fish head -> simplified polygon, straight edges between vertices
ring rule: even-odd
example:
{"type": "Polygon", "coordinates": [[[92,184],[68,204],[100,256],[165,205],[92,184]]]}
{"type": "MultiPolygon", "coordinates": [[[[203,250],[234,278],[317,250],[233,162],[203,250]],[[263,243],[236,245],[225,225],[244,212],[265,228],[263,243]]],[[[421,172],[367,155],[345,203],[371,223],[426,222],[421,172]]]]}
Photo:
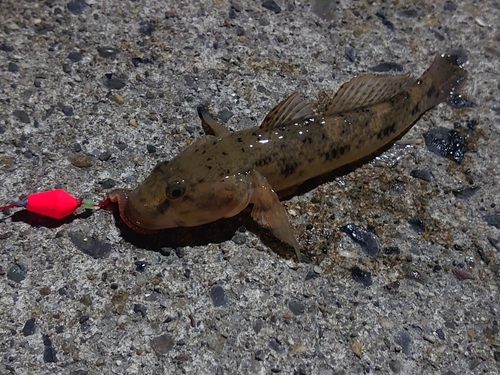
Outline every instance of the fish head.
{"type": "Polygon", "coordinates": [[[241,174],[210,178],[206,176],[201,177],[192,170],[188,172],[186,168],[178,168],[176,161],[160,163],[144,181],[141,185],[131,191],[112,192],[107,195],[112,200],[118,201],[122,218],[127,225],[136,231],[151,230],[156,230],[179,227],[192,227],[212,222],[224,217],[231,217],[242,211],[249,204],[249,190],[246,174],[241,174]],[[116,198],[120,194],[121,199],[116,198]]]}

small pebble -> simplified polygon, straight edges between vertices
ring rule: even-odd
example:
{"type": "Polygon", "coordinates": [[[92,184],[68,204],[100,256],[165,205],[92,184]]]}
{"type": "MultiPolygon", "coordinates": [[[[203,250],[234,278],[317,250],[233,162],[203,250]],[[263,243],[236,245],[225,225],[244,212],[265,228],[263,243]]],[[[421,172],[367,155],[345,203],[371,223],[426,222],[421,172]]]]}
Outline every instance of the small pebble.
{"type": "Polygon", "coordinates": [[[25,279],[27,274],[27,269],[25,265],[20,263],[16,263],[10,267],[7,272],[7,278],[11,280],[19,283],[25,279]]]}
{"type": "Polygon", "coordinates": [[[109,97],[110,100],[120,105],[123,105],[125,100],[124,99],[122,96],[116,93],[109,97]]]}
{"type": "Polygon", "coordinates": [[[31,318],[26,321],[24,326],[22,330],[24,336],[29,336],[34,334],[35,332],[36,327],[35,322],[35,318],[31,318]]]}
{"type": "Polygon", "coordinates": [[[120,54],[120,50],[112,47],[106,46],[102,47],[98,47],[97,50],[97,51],[100,57],[105,58],[110,58],[115,57],[119,52],[120,54]]]}
{"type": "Polygon", "coordinates": [[[90,156],[86,155],[82,155],[76,154],[78,155],[73,155],[69,157],[68,158],[71,164],[77,167],[81,168],[85,168],[90,167],[94,164],[94,159],[90,156]]]}
{"type": "Polygon", "coordinates": [[[290,300],[288,304],[289,309],[291,310],[294,315],[302,315],[305,311],[305,306],[302,302],[293,300],[290,300]]]}
{"type": "Polygon", "coordinates": [[[219,285],[215,285],[211,288],[210,293],[211,298],[214,306],[215,307],[225,306],[227,303],[227,299],[226,301],[224,289],[220,286],[219,285]]]}
{"type": "Polygon", "coordinates": [[[78,62],[82,60],[83,58],[83,54],[79,52],[73,51],[68,54],[67,58],[74,62],[78,62]]]}
{"type": "Polygon", "coordinates": [[[279,5],[273,0],[266,0],[262,2],[262,6],[267,9],[274,12],[276,14],[281,12],[281,9],[279,5]]]}
{"type": "Polygon", "coordinates": [[[175,343],[173,339],[169,334],[165,333],[155,338],[154,338],[150,341],[150,345],[155,352],[159,355],[163,355],[167,353],[174,347],[175,343]]]}
{"type": "Polygon", "coordinates": [[[16,63],[10,62],[8,64],[8,70],[9,72],[13,72],[14,73],[19,71],[19,67],[16,63]]]}
{"type": "Polygon", "coordinates": [[[74,115],[74,112],[72,107],[70,106],[63,106],[62,108],[62,112],[65,113],[63,114],[69,117],[74,115]]]}
{"type": "Polygon", "coordinates": [[[412,341],[411,337],[407,331],[401,331],[395,335],[394,339],[395,343],[396,343],[401,346],[403,353],[405,353],[408,359],[412,357],[412,351],[411,347],[412,345],[412,341]]]}
{"type": "Polygon", "coordinates": [[[371,272],[365,271],[356,266],[355,266],[351,268],[351,277],[352,277],[354,281],[361,283],[366,287],[370,286],[372,283],[372,279],[371,272]]]}
{"type": "Polygon", "coordinates": [[[112,249],[110,244],[99,240],[92,237],[82,232],[78,231],[72,231],[68,233],[73,244],[84,253],[96,259],[101,259],[106,258],[111,254],[112,249]]]}
{"type": "Polygon", "coordinates": [[[83,13],[84,10],[87,6],[87,2],[86,4],[85,0],[72,0],[67,4],[67,8],[72,14],[77,15],[79,15],[83,13]]]}
{"type": "Polygon", "coordinates": [[[23,123],[28,124],[31,122],[28,113],[23,110],[15,110],[14,109],[13,114],[17,119],[23,123]]]}
{"type": "Polygon", "coordinates": [[[354,224],[350,223],[341,228],[342,231],[349,235],[352,240],[358,244],[365,253],[371,256],[375,256],[380,250],[380,246],[377,237],[373,233],[369,232],[358,226],[354,224]]]}
{"type": "Polygon", "coordinates": [[[395,71],[393,72],[399,72],[403,71],[403,66],[397,63],[391,62],[384,62],[372,67],[368,68],[370,71],[379,73],[395,71]]]}
{"type": "Polygon", "coordinates": [[[456,131],[442,127],[434,127],[424,134],[424,137],[427,148],[432,152],[436,154],[449,159],[459,164],[461,163],[465,155],[468,150],[465,144],[463,137],[456,131]]]}

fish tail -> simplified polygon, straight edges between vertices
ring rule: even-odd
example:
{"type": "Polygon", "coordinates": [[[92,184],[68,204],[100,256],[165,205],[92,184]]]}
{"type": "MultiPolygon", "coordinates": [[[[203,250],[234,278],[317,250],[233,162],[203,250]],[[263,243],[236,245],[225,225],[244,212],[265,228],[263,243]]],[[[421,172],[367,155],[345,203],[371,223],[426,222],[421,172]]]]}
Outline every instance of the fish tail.
{"type": "Polygon", "coordinates": [[[429,108],[446,101],[457,94],[464,84],[468,75],[467,71],[462,68],[462,66],[466,60],[465,53],[461,50],[455,50],[450,52],[437,55],[432,64],[422,76],[420,82],[431,82],[427,92],[427,96],[429,100],[429,108]]]}

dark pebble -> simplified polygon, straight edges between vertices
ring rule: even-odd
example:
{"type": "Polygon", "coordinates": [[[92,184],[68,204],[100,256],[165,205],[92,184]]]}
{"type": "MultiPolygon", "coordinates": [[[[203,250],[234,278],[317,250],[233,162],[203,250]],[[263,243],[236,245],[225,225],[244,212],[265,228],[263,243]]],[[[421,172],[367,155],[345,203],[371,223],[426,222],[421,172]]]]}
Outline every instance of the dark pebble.
{"type": "Polygon", "coordinates": [[[430,171],[426,169],[422,169],[420,170],[412,170],[410,173],[411,176],[415,178],[416,178],[429,182],[432,180],[432,175],[430,171]]]}
{"type": "Polygon", "coordinates": [[[299,365],[298,371],[298,375],[307,375],[306,368],[304,364],[300,364],[302,365],[299,365]]]}
{"type": "Polygon", "coordinates": [[[498,229],[500,229],[500,213],[494,213],[496,214],[487,215],[483,216],[483,218],[489,226],[493,226],[498,229]]]}
{"type": "Polygon", "coordinates": [[[500,239],[496,239],[491,237],[487,237],[488,240],[491,245],[499,252],[500,252],[500,239]]]}
{"type": "Polygon", "coordinates": [[[134,309],[132,310],[136,313],[140,313],[143,318],[147,315],[146,314],[147,308],[144,306],[140,304],[134,304],[134,309]]]}
{"type": "Polygon", "coordinates": [[[468,108],[475,107],[478,105],[477,104],[459,94],[450,97],[447,102],[448,105],[454,108],[468,108]]]}
{"type": "Polygon", "coordinates": [[[69,236],[74,245],[84,253],[96,259],[100,259],[107,258],[112,250],[110,243],[103,242],[87,235],[81,232],[74,231],[69,233],[69,236]]]}
{"type": "Polygon", "coordinates": [[[151,36],[155,28],[154,24],[151,21],[147,20],[143,20],[139,22],[139,33],[140,33],[144,35],[151,36]]]}
{"type": "Polygon", "coordinates": [[[445,339],[445,335],[442,329],[438,328],[440,329],[438,329],[435,331],[439,339],[443,340],[445,339]]]}
{"type": "Polygon", "coordinates": [[[87,6],[87,2],[86,4],[85,0],[72,0],[67,4],[67,8],[71,13],[75,15],[79,15],[83,13],[84,10],[87,6]]]}
{"type": "Polygon", "coordinates": [[[34,86],[38,88],[41,87],[41,81],[37,79],[35,79],[34,82],[34,86]]]}
{"type": "Polygon", "coordinates": [[[14,73],[19,71],[19,67],[16,63],[10,62],[8,64],[8,70],[9,72],[13,72],[14,73]]]}
{"type": "Polygon", "coordinates": [[[474,276],[468,272],[465,271],[458,268],[454,268],[453,267],[452,272],[459,281],[462,281],[470,279],[474,279],[474,276]]]}
{"type": "Polygon", "coordinates": [[[366,287],[370,286],[372,283],[372,279],[371,272],[362,270],[359,267],[355,266],[351,268],[351,277],[352,277],[354,281],[361,283],[366,287]]]}
{"type": "Polygon", "coordinates": [[[3,44],[0,44],[0,50],[6,52],[12,52],[14,49],[14,47],[6,44],[5,43],[1,43],[3,44]]]}
{"type": "Polygon", "coordinates": [[[151,60],[152,59],[135,57],[131,59],[132,64],[136,67],[140,66],[138,65],[143,63],[146,64],[151,64],[154,62],[151,60]]]}
{"type": "Polygon", "coordinates": [[[402,10],[397,12],[397,15],[404,18],[414,18],[418,17],[419,14],[418,13],[415,9],[409,9],[405,10],[402,10]]]}
{"type": "Polygon", "coordinates": [[[496,362],[500,362],[500,351],[494,351],[493,353],[494,359],[496,362]]]}
{"type": "Polygon", "coordinates": [[[309,270],[305,277],[305,281],[306,281],[317,278],[319,277],[319,273],[318,275],[314,270],[309,270]]]}
{"type": "Polygon", "coordinates": [[[58,325],[55,329],[55,332],[58,333],[63,333],[65,329],[65,327],[61,325],[59,327],[58,325]]]}
{"type": "Polygon", "coordinates": [[[100,57],[105,58],[110,58],[115,57],[119,52],[120,54],[120,50],[112,47],[106,46],[102,47],[98,47],[97,50],[97,51],[100,57]]]}
{"type": "Polygon", "coordinates": [[[148,264],[147,262],[143,261],[137,261],[134,263],[136,267],[136,271],[141,272],[143,272],[147,266],[148,264]]]}
{"type": "Polygon", "coordinates": [[[156,146],[149,144],[147,146],[147,150],[149,154],[151,154],[156,153],[157,149],[156,146]]]}
{"type": "Polygon", "coordinates": [[[68,54],[67,58],[74,62],[78,62],[82,60],[83,58],[83,54],[79,52],[75,51],[73,51],[68,54]]]}
{"type": "Polygon", "coordinates": [[[459,164],[461,163],[467,150],[463,137],[458,132],[442,127],[434,127],[424,134],[424,137],[427,148],[432,152],[436,154],[449,159],[459,164]]]}
{"type": "Polygon", "coordinates": [[[232,240],[235,244],[240,245],[242,245],[246,243],[247,238],[245,234],[237,232],[232,238],[232,240]]]}
{"type": "Polygon", "coordinates": [[[63,106],[62,109],[61,109],[64,114],[65,115],[69,117],[74,115],[74,112],[72,107],[70,106],[63,106]]]}
{"type": "Polygon", "coordinates": [[[403,267],[404,275],[407,278],[418,282],[424,284],[427,280],[426,278],[420,271],[406,267],[403,267]]]}
{"type": "Polygon", "coordinates": [[[25,111],[21,110],[15,110],[14,109],[13,114],[17,119],[23,123],[28,124],[30,123],[30,118],[28,114],[25,111]]]}
{"type": "Polygon", "coordinates": [[[105,85],[108,89],[112,89],[119,90],[125,87],[126,85],[126,81],[122,79],[114,77],[111,77],[105,80],[105,85]]]}
{"type": "Polygon", "coordinates": [[[413,357],[412,356],[412,351],[411,347],[412,345],[412,341],[411,337],[407,331],[401,331],[394,336],[394,340],[397,344],[401,346],[403,353],[409,358],[413,357]]]}
{"type": "Polygon", "coordinates": [[[401,252],[399,248],[397,247],[386,247],[385,249],[384,247],[383,253],[387,255],[400,254],[401,252]]]}
{"type": "Polygon", "coordinates": [[[291,310],[294,315],[302,315],[305,311],[305,306],[302,302],[293,300],[290,300],[288,304],[289,309],[291,310]]]}
{"type": "Polygon", "coordinates": [[[391,21],[387,20],[386,16],[382,13],[379,10],[375,15],[381,20],[383,25],[387,27],[390,31],[394,31],[394,25],[391,21]]]}
{"type": "Polygon", "coordinates": [[[191,274],[191,270],[189,269],[185,269],[184,274],[184,275],[186,278],[190,278],[191,274]]]}
{"type": "Polygon", "coordinates": [[[9,268],[7,272],[7,278],[11,280],[19,283],[26,278],[27,273],[27,269],[25,265],[20,263],[16,263],[9,268]]]}
{"type": "Polygon", "coordinates": [[[413,230],[417,233],[421,233],[425,231],[425,226],[424,222],[420,219],[416,217],[412,218],[408,221],[408,222],[412,230],[413,230]]]}
{"type": "Polygon", "coordinates": [[[356,57],[357,53],[356,49],[352,47],[346,47],[344,51],[344,57],[349,61],[353,63],[356,61],[356,57]]]}
{"type": "Polygon", "coordinates": [[[100,182],[102,188],[106,190],[109,189],[110,189],[116,186],[116,181],[111,178],[108,178],[100,182]]]}
{"type": "Polygon", "coordinates": [[[259,361],[263,361],[264,359],[264,354],[263,350],[259,349],[255,352],[254,356],[255,360],[259,361]]]}
{"type": "Polygon", "coordinates": [[[281,9],[277,3],[273,0],[266,0],[262,2],[262,6],[267,9],[276,13],[276,14],[281,12],[281,9]]]}
{"type": "Polygon", "coordinates": [[[51,363],[57,362],[57,352],[52,346],[52,342],[48,336],[46,335],[42,335],[43,341],[45,348],[43,354],[43,359],[45,363],[53,362],[51,363]]]}
{"type": "Polygon", "coordinates": [[[372,67],[368,68],[370,71],[379,73],[392,71],[399,72],[403,71],[403,66],[397,63],[391,62],[384,62],[372,67]]]}
{"type": "Polygon", "coordinates": [[[274,373],[281,373],[282,370],[278,368],[271,368],[271,372],[274,373]]]}
{"type": "Polygon", "coordinates": [[[82,147],[81,144],[77,143],[75,143],[72,148],[74,152],[78,152],[77,153],[82,151],[82,147]]]}
{"type": "Polygon", "coordinates": [[[350,223],[341,228],[342,231],[349,235],[349,237],[361,247],[362,251],[371,256],[375,256],[379,252],[380,248],[377,238],[373,233],[366,231],[360,227],[354,224],[350,223]]]}
{"type": "Polygon", "coordinates": [[[225,123],[226,122],[233,116],[233,112],[230,111],[226,109],[224,109],[218,113],[218,117],[220,121],[225,123]]]}
{"type": "Polygon", "coordinates": [[[90,318],[88,315],[82,315],[81,317],[80,315],[79,322],[81,324],[83,324],[87,322],[90,318]]]}
{"type": "Polygon", "coordinates": [[[69,64],[63,64],[62,68],[64,73],[68,73],[67,74],[71,73],[72,69],[72,66],[69,64]]]}
{"type": "Polygon", "coordinates": [[[101,152],[98,157],[100,161],[106,161],[110,159],[112,154],[108,151],[103,151],[105,152],[101,152]]]}
{"type": "Polygon", "coordinates": [[[22,330],[24,336],[29,336],[34,334],[36,326],[35,325],[35,318],[31,318],[26,321],[24,326],[22,330]]]}
{"type": "Polygon", "coordinates": [[[244,28],[240,27],[238,27],[236,31],[236,35],[239,36],[243,36],[245,35],[245,31],[244,28]]]}
{"type": "Polygon", "coordinates": [[[269,347],[275,351],[279,353],[285,352],[284,351],[284,349],[280,343],[274,338],[272,338],[269,342],[269,347]]]}
{"type": "Polygon", "coordinates": [[[128,147],[126,143],[120,142],[116,142],[114,143],[115,147],[117,147],[119,151],[122,151],[128,147]]]}
{"type": "Polygon", "coordinates": [[[457,9],[457,5],[450,1],[446,1],[444,5],[443,6],[443,10],[448,11],[455,11],[457,9]]]}
{"type": "Polygon", "coordinates": [[[460,189],[452,190],[453,195],[457,198],[460,199],[468,199],[474,195],[480,188],[479,186],[475,186],[473,187],[468,187],[460,189]]]}
{"type": "Polygon", "coordinates": [[[226,301],[224,289],[220,286],[216,285],[211,288],[210,293],[211,298],[214,306],[216,307],[225,306],[227,303],[227,299],[226,301]]]}
{"type": "Polygon", "coordinates": [[[166,333],[162,335],[154,338],[150,341],[150,344],[152,348],[157,354],[162,355],[166,354],[167,353],[174,347],[175,343],[173,339],[170,335],[166,333]]]}
{"type": "Polygon", "coordinates": [[[400,286],[400,282],[397,280],[395,281],[385,285],[385,288],[390,291],[392,291],[397,290],[400,286]]]}

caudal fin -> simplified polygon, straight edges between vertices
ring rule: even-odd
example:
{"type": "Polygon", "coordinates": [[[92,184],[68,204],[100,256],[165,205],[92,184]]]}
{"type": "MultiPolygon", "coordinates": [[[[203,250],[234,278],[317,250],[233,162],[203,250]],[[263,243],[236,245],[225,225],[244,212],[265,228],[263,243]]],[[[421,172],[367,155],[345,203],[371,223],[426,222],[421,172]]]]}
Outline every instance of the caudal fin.
{"type": "Polygon", "coordinates": [[[462,67],[466,60],[465,53],[461,50],[454,50],[449,52],[438,55],[435,59],[432,64],[422,76],[420,80],[423,82],[431,82],[431,85],[427,94],[427,95],[431,102],[430,107],[446,101],[457,94],[466,81],[468,74],[462,67]]]}

